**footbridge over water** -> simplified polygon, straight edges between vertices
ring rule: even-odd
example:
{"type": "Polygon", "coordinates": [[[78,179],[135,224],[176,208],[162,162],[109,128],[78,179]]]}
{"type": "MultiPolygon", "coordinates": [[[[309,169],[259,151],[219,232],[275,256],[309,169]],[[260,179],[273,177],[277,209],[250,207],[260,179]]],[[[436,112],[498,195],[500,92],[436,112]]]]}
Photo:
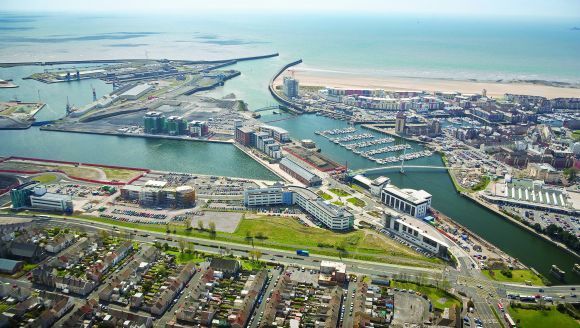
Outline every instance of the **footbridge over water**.
{"type": "Polygon", "coordinates": [[[274,110],[280,109],[281,110],[286,110],[286,107],[283,106],[279,104],[273,104],[271,105],[270,105],[253,110],[251,111],[254,112],[260,112],[274,110]]]}

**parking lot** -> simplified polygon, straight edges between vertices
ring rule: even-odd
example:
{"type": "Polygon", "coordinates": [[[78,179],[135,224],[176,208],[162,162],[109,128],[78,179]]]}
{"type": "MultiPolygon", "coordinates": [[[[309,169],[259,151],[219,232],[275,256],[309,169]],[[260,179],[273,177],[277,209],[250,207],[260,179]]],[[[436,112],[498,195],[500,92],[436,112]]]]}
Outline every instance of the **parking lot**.
{"type": "Polygon", "coordinates": [[[167,181],[167,186],[172,187],[187,185],[194,186],[196,190],[196,195],[205,195],[238,196],[242,196],[245,189],[259,188],[258,184],[248,179],[240,179],[227,177],[209,176],[198,175],[183,173],[178,173],[152,172],[145,175],[141,178],[133,183],[135,185],[143,185],[150,180],[158,180],[167,181]]]}
{"type": "Polygon", "coordinates": [[[393,326],[403,326],[413,324],[422,325],[429,317],[429,305],[427,300],[411,291],[394,291],[395,301],[396,304],[395,309],[395,313],[393,322],[393,326]]]}
{"type": "Polygon", "coordinates": [[[522,219],[527,221],[532,226],[537,223],[544,229],[551,224],[561,227],[563,229],[580,237],[580,219],[574,216],[557,213],[551,213],[546,211],[521,208],[514,206],[503,206],[503,209],[522,218],[522,219]]]}

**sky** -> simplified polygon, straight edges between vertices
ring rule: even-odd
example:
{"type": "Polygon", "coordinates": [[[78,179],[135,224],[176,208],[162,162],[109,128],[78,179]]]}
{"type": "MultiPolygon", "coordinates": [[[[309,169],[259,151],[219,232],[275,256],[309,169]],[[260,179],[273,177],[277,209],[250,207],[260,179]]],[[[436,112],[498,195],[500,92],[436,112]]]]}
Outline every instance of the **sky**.
{"type": "Polygon", "coordinates": [[[442,15],[449,16],[510,16],[533,17],[553,17],[580,18],[580,0],[0,0],[0,11],[18,11],[95,12],[138,13],[189,13],[219,11],[232,12],[290,12],[311,14],[315,13],[336,12],[350,14],[362,13],[391,14],[442,15]]]}

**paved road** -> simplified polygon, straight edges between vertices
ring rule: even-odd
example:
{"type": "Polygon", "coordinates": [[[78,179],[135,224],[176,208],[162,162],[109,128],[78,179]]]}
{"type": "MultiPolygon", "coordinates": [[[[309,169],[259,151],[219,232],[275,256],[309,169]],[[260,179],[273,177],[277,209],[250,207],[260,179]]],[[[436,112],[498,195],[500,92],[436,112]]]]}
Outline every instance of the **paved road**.
{"type": "MultiPolygon", "coordinates": [[[[475,313],[469,315],[473,318],[480,318],[486,327],[500,327],[490,306],[495,307],[498,302],[506,302],[506,292],[512,292],[518,294],[534,295],[539,293],[548,296],[552,296],[556,301],[565,302],[574,302],[578,299],[570,297],[570,293],[574,293],[580,286],[559,286],[541,287],[544,291],[540,293],[538,286],[528,286],[491,281],[478,270],[471,267],[472,259],[467,256],[458,256],[459,265],[458,269],[450,268],[443,270],[411,267],[382,263],[377,263],[348,259],[342,260],[347,266],[347,270],[352,273],[371,276],[383,276],[404,275],[409,278],[420,278],[429,283],[436,284],[443,279],[447,280],[455,290],[464,292],[472,298],[475,305],[475,313]],[[567,295],[565,299],[560,299],[559,295],[567,295]]],[[[147,231],[138,231],[132,235],[134,240],[141,243],[152,243],[156,238],[173,246],[178,246],[177,239],[184,239],[196,243],[196,249],[203,252],[218,254],[230,253],[236,256],[247,256],[253,246],[189,237],[180,237],[147,231]],[[174,239],[169,241],[163,240],[167,238],[174,239]]],[[[308,268],[318,268],[321,261],[327,259],[336,260],[335,258],[316,255],[305,257],[296,256],[293,252],[258,247],[262,252],[262,259],[285,265],[302,266],[308,268]]],[[[62,227],[64,223],[74,226],[82,227],[85,231],[112,230],[114,225],[87,221],[78,219],[50,217],[40,221],[42,225],[62,227]]],[[[349,322],[349,312],[353,286],[348,285],[349,290],[345,302],[345,314],[343,326],[347,327],[349,322]]],[[[10,280],[3,278],[2,280],[19,284],[30,285],[28,281],[10,280]]],[[[94,297],[102,286],[90,294],[94,297]]],[[[134,232],[126,229],[119,229],[120,232],[134,232]]],[[[273,286],[269,286],[265,299],[273,286]]],[[[264,308],[262,303],[259,308],[264,308]]]]}

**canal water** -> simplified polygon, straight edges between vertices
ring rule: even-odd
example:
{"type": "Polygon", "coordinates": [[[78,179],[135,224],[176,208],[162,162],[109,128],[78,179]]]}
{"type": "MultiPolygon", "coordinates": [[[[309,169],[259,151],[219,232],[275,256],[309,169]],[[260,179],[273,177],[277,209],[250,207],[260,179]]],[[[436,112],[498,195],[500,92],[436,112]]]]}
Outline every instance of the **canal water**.
{"type": "MultiPolygon", "coordinates": [[[[204,174],[226,175],[275,180],[275,176],[236,148],[230,145],[169,140],[161,140],[41,131],[37,127],[21,131],[0,131],[0,156],[14,155],[129,166],[204,174]]],[[[395,171],[386,174],[396,186],[428,190],[433,196],[433,206],[526,264],[535,268],[549,278],[549,266],[556,264],[568,272],[568,283],[580,283],[580,278],[572,273],[571,268],[578,259],[549,243],[521,229],[456,193],[448,174],[442,171],[410,171],[405,176],[395,171]]],[[[96,88],[98,96],[111,90],[111,86],[96,80],[89,80],[46,85],[35,81],[20,79],[36,71],[42,71],[42,67],[18,67],[0,69],[0,73],[4,79],[11,78],[22,87],[15,89],[0,89],[0,101],[7,101],[17,96],[21,101],[37,101],[39,92],[41,101],[49,105],[36,116],[38,120],[56,119],[64,115],[67,95],[72,104],[80,106],[92,101],[91,86],[96,88]]],[[[293,116],[264,112],[261,120],[288,130],[294,139],[313,139],[327,156],[354,169],[373,167],[378,165],[361,157],[319,135],[314,135],[313,131],[346,127],[347,123],[315,115],[293,116]]],[[[236,64],[233,68],[242,71],[241,76],[227,82],[224,87],[208,92],[209,96],[220,97],[232,93],[246,101],[252,110],[275,103],[267,90],[268,81],[275,71],[285,63],[295,59],[282,56],[277,58],[236,64]]],[[[409,161],[408,165],[442,165],[441,157],[435,156],[409,161]]],[[[396,143],[409,143],[414,150],[422,150],[421,145],[397,139],[396,143]]],[[[357,127],[360,131],[382,136],[378,133],[357,127]]]]}

